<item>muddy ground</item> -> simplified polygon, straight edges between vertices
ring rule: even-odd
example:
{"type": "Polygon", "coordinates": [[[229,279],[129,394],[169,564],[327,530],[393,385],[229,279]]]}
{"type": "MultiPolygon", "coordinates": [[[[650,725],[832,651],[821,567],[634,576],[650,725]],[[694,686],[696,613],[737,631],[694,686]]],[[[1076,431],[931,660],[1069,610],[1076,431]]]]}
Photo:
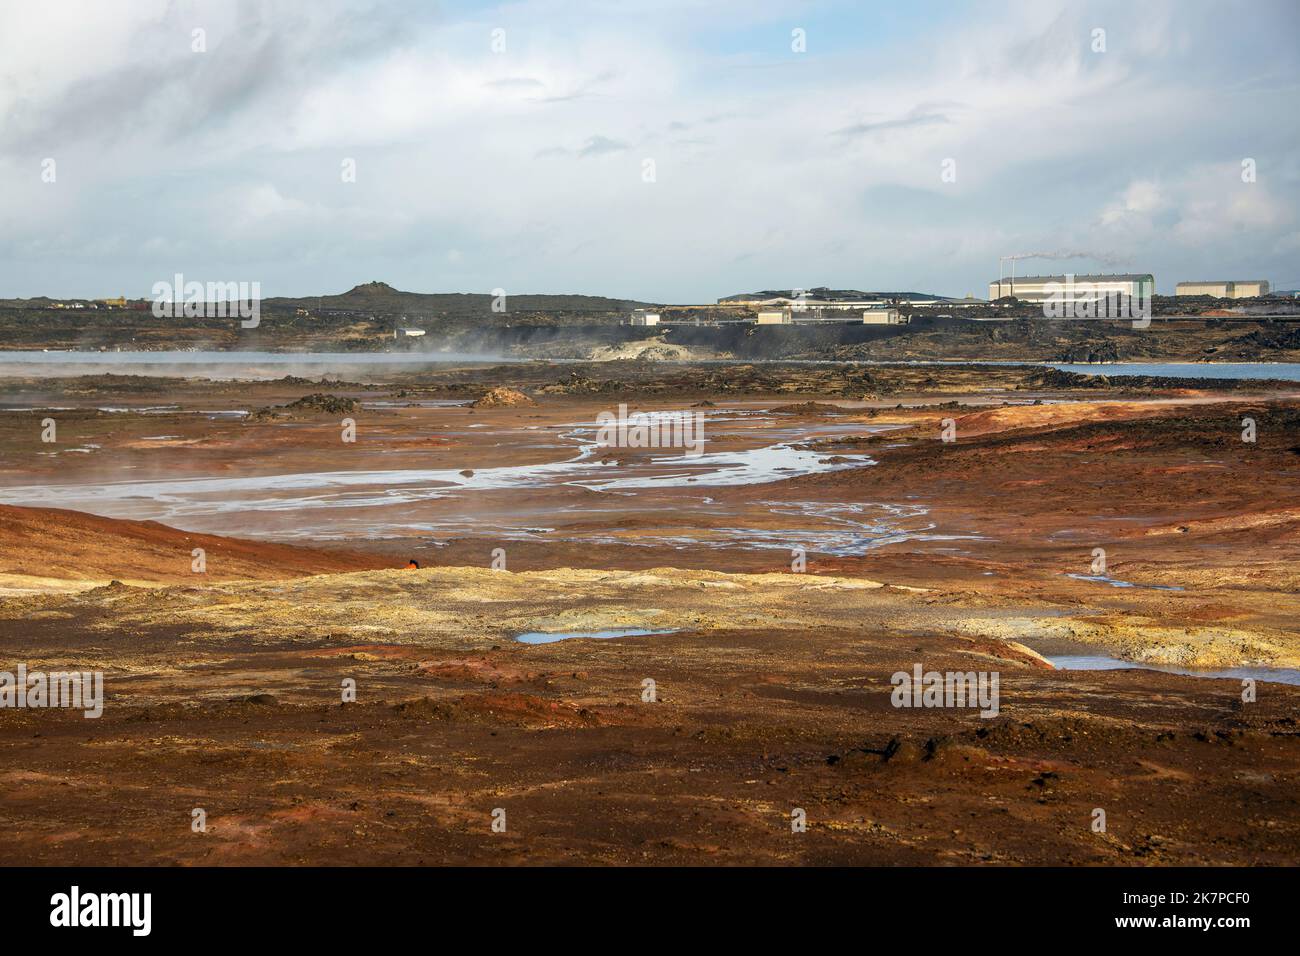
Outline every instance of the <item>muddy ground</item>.
{"type": "MultiPolygon", "coordinates": [[[[1245,702],[1242,681],[1143,670],[1055,671],[1042,655],[1082,653],[1189,667],[1299,667],[1300,403],[1288,386],[1181,387],[1147,391],[1052,388],[1028,370],[887,370],[859,392],[859,368],[807,368],[773,388],[766,367],[680,369],[612,388],[586,370],[537,367],[325,389],[357,401],[358,443],[339,445],[339,414],[283,407],[322,388],[318,382],[153,384],[110,379],[5,383],[0,421],[0,503],[21,488],[91,488],[101,520],[8,508],[0,525],[0,663],[104,670],[108,703],[97,721],[62,711],[0,709],[0,817],[15,859],[38,863],[432,863],[1295,864],[1300,846],[1300,686],[1261,680],[1245,702]],[[111,483],[403,468],[474,469],[562,460],[572,453],[558,437],[621,400],[649,410],[713,403],[716,449],[735,456],[776,443],[813,449],[829,470],[757,484],[639,488],[627,496],[566,484],[350,507],[224,510],[176,485],[151,498],[116,494],[111,483]],[[999,673],[1000,712],[892,707],[890,676],[914,668],[999,673]],[[857,520],[888,523],[887,539],[833,553],[808,547],[806,571],[797,574],[780,536],[794,529],[840,543],[846,505],[857,520]],[[585,631],[628,626],[669,633],[527,645],[513,639],[524,631],[585,631]],[[506,382],[525,389],[537,406],[486,410],[448,404],[506,382]],[[250,544],[211,542],[217,560],[202,579],[186,570],[195,534],[231,535],[250,544]],[[77,561],[40,561],[42,541],[63,541],[77,561]],[[123,523],[154,508],[179,530],[123,523]],[[36,434],[51,413],[63,437],[53,449],[36,434]],[[1106,580],[1091,580],[1095,547],[1106,549],[1106,580]],[[1243,418],[1257,422],[1257,441],[1242,442],[1243,418]],[[207,832],[191,830],[193,809],[206,810],[207,832]],[[506,551],[507,570],[489,567],[494,546],[506,551]],[[807,832],[791,832],[794,810],[806,811],[807,832]],[[356,702],[341,702],[346,679],[356,681],[356,702]],[[257,422],[228,412],[272,409],[257,422]],[[396,570],[416,554],[426,570],[396,570]]],[[[607,465],[617,475],[670,473],[673,468],[624,449],[607,465]]]]}

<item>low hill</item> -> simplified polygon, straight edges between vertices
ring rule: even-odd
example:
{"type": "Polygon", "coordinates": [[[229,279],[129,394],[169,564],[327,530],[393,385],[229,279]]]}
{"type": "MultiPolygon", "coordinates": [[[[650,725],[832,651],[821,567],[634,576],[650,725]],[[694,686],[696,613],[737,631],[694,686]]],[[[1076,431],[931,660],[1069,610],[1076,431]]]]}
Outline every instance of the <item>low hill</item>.
{"type": "Polygon", "coordinates": [[[245,579],[271,580],[319,574],[391,567],[392,563],[367,555],[321,550],[186,532],[156,522],[113,519],[69,510],[0,505],[0,590],[57,587],[63,582],[101,582],[117,579],[140,582],[191,583],[245,579]],[[207,574],[196,574],[191,570],[192,550],[204,549],[207,574]]]}
{"type": "MultiPolygon", "coordinates": [[[[454,313],[477,312],[491,314],[494,297],[488,293],[421,293],[401,291],[383,282],[375,281],[356,286],[343,294],[297,298],[270,298],[263,301],[264,306],[276,307],[397,313],[404,312],[449,312],[454,313]]],[[[531,311],[557,311],[624,312],[653,305],[637,301],[576,294],[521,294],[506,296],[510,312],[531,311]]]]}

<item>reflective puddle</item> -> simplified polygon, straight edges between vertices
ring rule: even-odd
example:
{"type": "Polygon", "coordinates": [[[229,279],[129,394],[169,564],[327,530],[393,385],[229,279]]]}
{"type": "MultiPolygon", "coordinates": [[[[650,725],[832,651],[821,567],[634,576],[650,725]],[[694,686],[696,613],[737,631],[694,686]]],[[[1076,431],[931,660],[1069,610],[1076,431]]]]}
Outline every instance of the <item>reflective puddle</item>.
{"type": "Polygon", "coordinates": [[[1283,668],[1255,667],[1243,667],[1224,669],[1197,669],[1180,667],[1173,665],[1160,665],[1127,661],[1104,655],[1063,655],[1045,657],[1053,666],[1061,670],[1107,670],[1130,669],[1152,670],[1202,678],[1251,679],[1261,681],[1300,685],[1300,670],[1283,668]]]}
{"type": "Polygon", "coordinates": [[[1105,575],[1086,575],[1074,573],[1069,573],[1065,576],[1075,579],[1107,584],[1113,587],[1126,588],[1140,588],[1173,591],[1181,591],[1186,590],[1181,586],[1170,586],[1139,584],[1115,579],[1105,575]]]}
{"type": "Polygon", "coordinates": [[[654,635],[674,633],[676,629],[616,628],[602,630],[566,632],[528,632],[518,635],[514,640],[528,644],[547,644],[569,639],[584,638],[602,639],[654,635]]]}

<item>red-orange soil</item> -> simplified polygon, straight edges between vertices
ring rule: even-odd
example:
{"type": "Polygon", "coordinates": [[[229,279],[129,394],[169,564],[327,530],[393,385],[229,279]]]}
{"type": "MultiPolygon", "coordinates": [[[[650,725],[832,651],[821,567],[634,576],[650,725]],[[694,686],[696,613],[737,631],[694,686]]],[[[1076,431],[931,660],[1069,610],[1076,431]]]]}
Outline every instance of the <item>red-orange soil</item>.
{"type": "MultiPolygon", "coordinates": [[[[1240,676],[1209,678],[1151,670],[1055,671],[1039,655],[1106,655],[1193,668],[1300,666],[1300,403],[1289,388],[1181,389],[1148,395],[1038,388],[1024,369],[863,371],[839,367],[794,369],[782,386],[769,368],[715,366],[636,371],[626,389],[532,366],[436,376],[390,389],[303,384],[170,384],[164,394],[44,382],[7,394],[35,407],[0,417],[0,490],[134,481],[421,469],[465,471],[563,461],[575,454],[565,432],[626,400],[637,411],[713,402],[709,449],[727,456],[791,442],[848,466],[754,485],[653,484],[622,494],[565,483],[427,496],[377,492],[376,505],[321,508],[312,487],[294,509],[243,509],[179,512],[171,522],[192,530],[8,507],[0,510],[0,573],[29,578],[0,599],[0,668],[102,669],[108,701],[97,721],[66,711],[0,709],[0,817],[11,862],[93,864],[377,863],[890,864],[1294,864],[1300,861],[1300,686],[1259,679],[1249,700],[1240,676]],[[914,667],[1000,674],[1000,712],[892,706],[891,675],[914,667]],[[322,390],[358,399],[356,444],[340,444],[338,416],[305,414],[245,422],[200,411],[282,405],[322,390]],[[882,522],[899,537],[830,553],[811,546],[800,574],[783,539],[841,542],[847,520],[882,522]],[[499,384],[527,390],[538,406],[481,409],[413,404],[430,396],[470,399],[499,384]],[[524,645],[518,633],[640,628],[672,633],[524,645]],[[58,455],[39,443],[40,401],[60,408],[58,455]],[[1087,579],[1095,548],[1105,549],[1108,575],[1135,588],[1087,579]],[[102,413],[133,398],[174,411],[102,413]],[[207,548],[209,576],[195,581],[189,550],[207,548]],[[72,579],[152,582],[68,590],[72,579]],[[1242,442],[1242,418],[1257,421],[1258,441],[1242,442]],[[207,811],[207,833],[191,830],[193,809],[207,811]],[[940,441],[943,418],[955,419],[956,441],[940,441]],[[793,811],[806,811],[807,833],[791,832],[793,811]],[[505,551],[507,570],[491,569],[493,549],[505,551]]],[[[675,472],[642,449],[607,453],[610,475],[675,472]]],[[[121,497],[98,505],[144,512],[167,503],[121,497]]]]}
{"type": "Polygon", "coordinates": [[[194,570],[193,549],[203,549],[207,580],[271,579],[394,566],[391,562],[367,554],[320,550],[180,531],[156,522],[113,519],[73,511],[0,505],[0,583],[14,577],[85,581],[117,580],[198,584],[200,577],[194,570]]]}

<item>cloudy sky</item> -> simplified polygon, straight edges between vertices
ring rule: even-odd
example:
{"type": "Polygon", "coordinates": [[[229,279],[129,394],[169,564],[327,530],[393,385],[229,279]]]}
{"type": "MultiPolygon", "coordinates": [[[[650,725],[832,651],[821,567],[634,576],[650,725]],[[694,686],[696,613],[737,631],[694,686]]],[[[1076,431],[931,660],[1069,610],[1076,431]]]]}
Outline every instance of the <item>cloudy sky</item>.
{"type": "Polygon", "coordinates": [[[1089,257],[1019,262],[1017,272],[1152,271],[1162,293],[1185,279],[1267,278],[1280,288],[1300,288],[1300,5],[1295,0],[951,3],[715,2],[536,0],[500,4],[318,0],[0,0],[0,297],[144,295],[177,272],[201,281],[261,281],[264,296],[337,292],[375,278],[412,291],[580,292],[686,303],[759,288],[820,286],[984,295],[1001,256],[1029,252],[1085,253],[1089,257]],[[1254,182],[1243,182],[1244,161],[1253,160],[1254,182]]]}

